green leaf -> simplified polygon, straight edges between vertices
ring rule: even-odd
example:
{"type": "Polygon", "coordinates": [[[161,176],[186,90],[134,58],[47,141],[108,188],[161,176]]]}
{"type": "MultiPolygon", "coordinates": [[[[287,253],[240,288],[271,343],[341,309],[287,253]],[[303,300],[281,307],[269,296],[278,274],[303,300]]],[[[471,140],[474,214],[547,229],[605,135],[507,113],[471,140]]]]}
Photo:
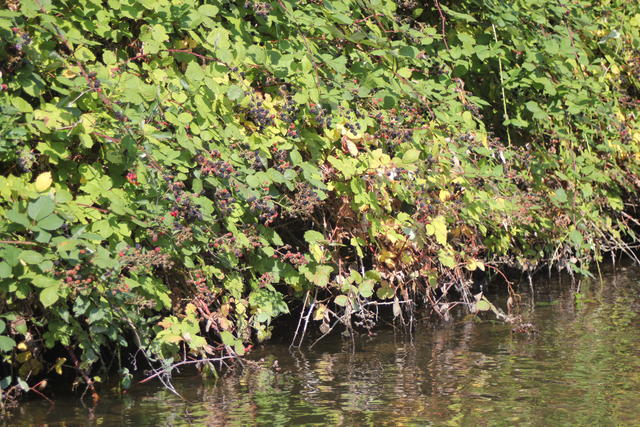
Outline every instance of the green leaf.
{"type": "Polygon", "coordinates": [[[345,295],[338,295],[335,299],[334,301],[337,305],[342,306],[347,306],[349,302],[349,298],[345,295]]]}
{"type": "Polygon", "coordinates": [[[476,310],[479,311],[487,311],[491,309],[491,304],[484,298],[476,302],[476,310]]]}
{"type": "Polygon", "coordinates": [[[55,230],[59,228],[63,225],[64,221],[58,216],[53,214],[46,217],[39,221],[38,220],[37,226],[45,230],[55,230]]]}
{"type": "Polygon", "coordinates": [[[371,297],[373,295],[373,291],[375,283],[373,280],[365,280],[359,285],[358,290],[359,292],[362,297],[367,298],[371,297]]]}
{"type": "Polygon", "coordinates": [[[393,287],[388,283],[384,282],[382,286],[376,291],[376,294],[379,299],[388,299],[392,298],[395,294],[395,291],[393,287]]]}
{"type": "Polygon", "coordinates": [[[201,81],[205,77],[201,66],[195,61],[191,61],[187,67],[185,75],[190,81],[197,82],[201,81]]]}
{"type": "Polygon", "coordinates": [[[17,379],[17,382],[20,387],[23,391],[27,392],[31,389],[30,388],[27,382],[21,378],[19,376],[17,379]]]}
{"type": "Polygon", "coordinates": [[[200,6],[198,9],[198,13],[204,16],[211,17],[215,17],[219,13],[219,9],[216,6],[212,5],[207,4],[200,6]]]}
{"type": "Polygon", "coordinates": [[[236,85],[231,85],[227,90],[227,96],[229,99],[234,101],[240,99],[244,96],[244,92],[242,88],[240,86],[236,85]]]}
{"type": "Polygon", "coordinates": [[[453,268],[457,265],[456,264],[455,258],[451,252],[443,250],[440,250],[438,254],[438,258],[441,264],[446,267],[453,268]]]}
{"type": "Polygon", "coordinates": [[[402,158],[402,162],[406,164],[410,164],[415,162],[419,159],[420,153],[420,151],[416,149],[410,149],[406,152],[405,152],[402,158]]]}
{"type": "Polygon", "coordinates": [[[299,152],[298,150],[293,150],[289,153],[291,161],[294,166],[299,166],[303,161],[302,157],[299,152]]]}
{"type": "Polygon", "coordinates": [[[333,271],[333,267],[326,265],[316,265],[312,271],[306,271],[305,276],[309,281],[318,286],[324,287],[328,284],[330,275],[333,271]]]}
{"type": "Polygon", "coordinates": [[[0,263],[0,279],[11,277],[12,273],[12,269],[10,265],[3,261],[1,262],[0,263]]]}
{"type": "Polygon", "coordinates": [[[56,279],[52,277],[44,275],[36,275],[32,280],[32,284],[37,287],[40,288],[47,288],[57,286],[59,285],[59,281],[56,279]]]}
{"type": "Polygon", "coordinates": [[[564,189],[560,188],[557,188],[555,192],[553,199],[557,201],[559,203],[566,203],[568,200],[567,195],[564,189]]]}
{"type": "Polygon", "coordinates": [[[574,229],[569,232],[569,236],[570,240],[578,247],[581,247],[584,241],[582,234],[578,231],[578,230],[574,229]]]}
{"type": "Polygon", "coordinates": [[[220,334],[223,344],[229,346],[234,346],[236,342],[236,338],[228,331],[222,331],[220,334]]]}
{"type": "Polygon", "coordinates": [[[54,211],[55,205],[52,199],[47,196],[43,196],[28,204],[27,212],[30,218],[38,221],[50,215],[54,211]]]}
{"type": "Polygon", "coordinates": [[[0,320],[0,334],[1,334],[5,331],[6,327],[6,323],[1,319],[0,320]]]}
{"type": "Polygon", "coordinates": [[[31,250],[25,250],[21,252],[20,257],[21,260],[28,264],[38,264],[42,261],[42,257],[43,258],[41,254],[35,251],[31,250]]]}
{"type": "Polygon", "coordinates": [[[41,302],[45,308],[50,306],[54,304],[59,298],[58,290],[60,286],[56,285],[52,286],[43,289],[40,293],[39,298],[41,302]]]}
{"type": "Polygon", "coordinates": [[[20,97],[15,96],[11,98],[12,105],[17,108],[20,112],[26,113],[31,112],[33,111],[33,107],[26,101],[20,97]]]}
{"type": "Polygon", "coordinates": [[[313,230],[309,230],[304,233],[304,238],[307,243],[324,242],[325,240],[324,235],[321,233],[317,231],[313,230]]]}
{"type": "Polygon", "coordinates": [[[7,388],[8,388],[12,381],[12,377],[10,376],[6,376],[0,380],[0,389],[4,390],[7,388]]]}
{"type": "Polygon", "coordinates": [[[16,345],[16,341],[11,338],[7,336],[1,335],[0,336],[0,351],[5,352],[10,352],[16,345]]]}
{"type": "Polygon", "coordinates": [[[18,211],[14,205],[14,208],[10,210],[5,213],[6,218],[11,222],[19,224],[26,228],[28,228],[30,224],[29,218],[24,214],[18,211]]]}

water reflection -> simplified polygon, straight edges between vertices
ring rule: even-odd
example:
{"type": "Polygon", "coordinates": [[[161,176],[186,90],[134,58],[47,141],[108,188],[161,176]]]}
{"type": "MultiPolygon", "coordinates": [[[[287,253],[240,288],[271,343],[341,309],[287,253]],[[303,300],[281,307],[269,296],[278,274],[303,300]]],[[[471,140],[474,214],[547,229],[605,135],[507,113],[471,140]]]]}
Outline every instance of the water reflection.
{"type": "Polygon", "coordinates": [[[337,336],[328,338],[312,351],[290,353],[286,346],[268,345],[251,355],[259,364],[215,383],[200,381],[198,377],[176,378],[175,386],[189,402],[184,402],[164,390],[147,386],[136,388],[123,398],[105,396],[91,414],[73,399],[60,399],[51,411],[43,402],[32,402],[23,406],[14,423],[55,423],[59,425],[87,424],[87,420],[100,425],[319,425],[473,425],[529,425],[533,426],[564,425],[639,425],[640,415],[640,286],[637,269],[622,274],[606,276],[604,282],[581,283],[582,299],[577,304],[568,286],[548,281],[540,282],[535,299],[539,304],[528,315],[540,333],[529,336],[512,333],[510,326],[495,322],[467,320],[448,325],[420,324],[412,339],[385,329],[372,338],[361,338],[353,350],[350,341],[337,336]],[[279,368],[271,368],[277,359],[279,368]]]}

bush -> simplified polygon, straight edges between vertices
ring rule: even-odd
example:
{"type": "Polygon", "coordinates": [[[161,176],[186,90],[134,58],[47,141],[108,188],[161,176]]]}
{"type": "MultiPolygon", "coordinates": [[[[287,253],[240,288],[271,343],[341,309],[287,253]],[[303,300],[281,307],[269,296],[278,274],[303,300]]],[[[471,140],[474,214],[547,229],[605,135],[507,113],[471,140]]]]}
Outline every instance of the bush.
{"type": "MultiPolygon", "coordinates": [[[[639,184],[640,136],[637,109],[640,84],[640,9],[634,2],[577,0],[549,7],[548,2],[467,0],[451,5],[405,1],[258,1],[10,0],[0,14],[1,109],[0,244],[0,349],[3,353],[4,390],[30,389],[37,380],[70,365],[90,387],[100,372],[117,364],[126,387],[131,380],[132,355],[143,354],[153,367],[168,367],[187,352],[203,360],[244,354],[247,342],[269,338],[271,321],[301,301],[304,322],[315,321],[324,333],[338,322],[351,326],[372,327],[371,306],[387,300],[397,316],[422,301],[444,316],[460,301],[472,310],[498,310],[482,297],[473,298],[469,279],[473,271],[511,266],[530,272],[549,264],[587,275],[589,263],[636,240],[634,212],[639,184]]],[[[299,345],[305,336],[300,326],[294,342],[299,345]]]]}

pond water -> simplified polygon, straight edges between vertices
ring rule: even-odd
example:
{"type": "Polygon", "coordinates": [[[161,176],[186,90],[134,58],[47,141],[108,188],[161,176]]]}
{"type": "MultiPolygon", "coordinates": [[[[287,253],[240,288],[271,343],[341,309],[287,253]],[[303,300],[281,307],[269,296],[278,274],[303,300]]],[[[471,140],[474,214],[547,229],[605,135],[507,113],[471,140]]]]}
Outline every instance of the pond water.
{"type": "Polygon", "coordinates": [[[90,409],[81,405],[76,397],[57,397],[55,407],[41,401],[30,401],[23,405],[9,421],[10,425],[125,425],[138,426],[183,425],[240,426],[251,425],[484,426],[530,425],[535,426],[603,426],[640,425],[640,270],[628,268],[605,274],[602,281],[583,281],[580,286],[581,297],[577,303],[569,283],[542,279],[537,281],[534,296],[523,294],[523,302],[531,307],[524,315],[539,332],[532,334],[514,333],[509,325],[488,320],[459,319],[448,324],[418,323],[412,337],[391,328],[378,330],[374,337],[358,337],[354,348],[351,341],[338,335],[328,337],[311,350],[290,353],[286,344],[270,344],[256,348],[249,358],[259,363],[215,382],[202,381],[196,374],[174,377],[174,385],[186,401],[153,384],[138,385],[123,397],[104,392],[98,406],[90,409]]]}

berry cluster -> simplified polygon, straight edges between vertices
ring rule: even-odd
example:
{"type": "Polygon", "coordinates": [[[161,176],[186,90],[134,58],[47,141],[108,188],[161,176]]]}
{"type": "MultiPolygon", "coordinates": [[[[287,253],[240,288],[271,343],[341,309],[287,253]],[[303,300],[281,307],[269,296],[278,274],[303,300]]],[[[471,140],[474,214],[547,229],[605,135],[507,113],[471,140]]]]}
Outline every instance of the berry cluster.
{"type": "Polygon", "coordinates": [[[101,92],[102,91],[101,86],[101,82],[100,80],[96,78],[97,74],[96,72],[91,72],[87,74],[87,75],[89,87],[93,90],[97,92],[101,92]]]}
{"type": "MultiPolygon", "coordinates": [[[[411,141],[413,134],[413,128],[408,126],[412,126],[416,118],[415,113],[410,111],[410,115],[395,114],[388,118],[383,120],[379,120],[380,125],[378,130],[375,135],[377,139],[384,142],[387,149],[390,153],[394,152],[395,145],[411,141]]],[[[375,118],[381,118],[379,113],[375,118]]],[[[418,111],[415,108],[413,110],[418,111]]]]}
{"type": "Polygon", "coordinates": [[[19,167],[22,171],[26,172],[30,171],[32,167],[35,162],[35,156],[32,151],[25,147],[20,151],[18,156],[17,163],[19,167]]]}
{"type": "Polygon", "coordinates": [[[360,124],[356,122],[355,125],[349,122],[348,122],[344,124],[345,129],[349,130],[352,134],[352,135],[356,136],[361,128],[361,126],[360,124]]]}
{"type": "Polygon", "coordinates": [[[258,278],[260,287],[263,287],[273,283],[274,279],[273,275],[268,272],[263,274],[258,278]]]}
{"type": "Polygon", "coordinates": [[[354,325],[366,329],[371,333],[371,330],[376,326],[377,322],[377,317],[376,313],[370,310],[364,309],[360,309],[362,310],[357,310],[354,314],[357,320],[354,321],[354,325]]]}
{"type": "Polygon", "coordinates": [[[210,246],[217,249],[223,246],[224,245],[229,245],[234,244],[236,240],[232,233],[230,232],[229,232],[217,238],[211,243],[210,242],[210,246]]]}
{"type": "Polygon", "coordinates": [[[203,219],[202,213],[199,207],[194,204],[190,195],[184,191],[185,185],[183,182],[177,181],[173,181],[171,176],[164,177],[168,187],[168,188],[172,193],[174,201],[174,204],[169,214],[175,218],[183,218],[190,222],[203,219]]]}
{"type": "Polygon", "coordinates": [[[12,32],[16,34],[18,38],[17,42],[12,47],[18,52],[22,52],[25,46],[29,45],[32,40],[29,34],[17,27],[13,27],[12,32]]]}
{"type": "Polygon", "coordinates": [[[438,211],[438,205],[440,201],[438,197],[433,197],[428,193],[424,190],[419,190],[416,195],[417,196],[415,204],[416,209],[415,214],[415,218],[418,222],[423,224],[430,220],[438,211]]]}
{"type": "Polygon", "coordinates": [[[413,11],[418,5],[417,1],[415,0],[397,0],[398,8],[400,13],[405,14],[411,14],[413,11]]]}
{"type": "Polygon", "coordinates": [[[278,218],[279,214],[276,205],[273,204],[271,200],[271,196],[266,196],[258,200],[255,196],[250,196],[247,200],[252,210],[258,213],[258,218],[259,222],[267,226],[274,222],[278,218]]]}
{"type": "Polygon", "coordinates": [[[254,1],[247,0],[243,6],[248,9],[253,9],[254,13],[259,16],[264,17],[268,16],[272,9],[271,3],[264,2],[254,1]]]}
{"type": "Polygon", "coordinates": [[[163,254],[161,248],[157,247],[151,250],[144,249],[138,243],[133,247],[127,246],[124,250],[120,251],[118,255],[122,264],[128,266],[131,271],[135,272],[142,271],[151,267],[171,268],[174,265],[169,254],[163,254]]]}
{"type": "Polygon", "coordinates": [[[286,93],[285,98],[286,101],[280,113],[280,119],[286,123],[293,124],[296,120],[300,111],[300,107],[293,99],[292,95],[286,93]]]}
{"type": "Polygon", "coordinates": [[[259,171],[264,169],[264,165],[262,160],[259,154],[259,150],[245,151],[244,156],[248,162],[251,169],[255,171],[259,171]]]}
{"type": "Polygon", "coordinates": [[[294,266],[299,266],[308,264],[309,261],[306,259],[305,255],[299,252],[295,251],[291,251],[291,245],[285,245],[280,248],[274,253],[273,257],[280,260],[280,261],[287,262],[294,266]]]}
{"type": "Polygon", "coordinates": [[[187,280],[187,283],[192,285],[195,287],[198,298],[204,301],[213,302],[214,295],[213,294],[207,283],[207,279],[206,275],[203,271],[199,270],[193,274],[194,279],[187,280]]]}
{"type": "Polygon", "coordinates": [[[292,167],[288,160],[288,151],[284,150],[278,150],[277,148],[273,155],[273,167],[277,170],[282,173],[288,169],[292,167]]]}
{"type": "Polygon", "coordinates": [[[215,194],[215,199],[219,208],[224,215],[230,214],[231,210],[231,206],[236,200],[232,195],[229,190],[222,188],[224,189],[218,189],[215,194]]]}
{"type": "Polygon", "coordinates": [[[312,103],[310,105],[309,112],[314,116],[313,119],[316,125],[321,128],[330,128],[332,123],[331,116],[327,116],[327,111],[322,107],[318,105],[312,103]]]}
{"type": "Polygon", "coordinates": [[[135,186],[141,185],[140,184],[137,179],[137,174],[132,172],[128,172],[130,173],[127,173],[126,178],[129,183],[135,186]]]}
{"type": "Polygon", "coordinates": [[[407,173],[407,170],[404,168],[395,167],[393,168],[387,169],[385,173],[384,174],[389,181],[394,181],[398,179],[401,176],[407,173]]]}
{"type": "Polygon", "coordinates": [[[633,138],[628,127],[627,127],[625,123],[619,123],[617,127],[621,141],[624,144],[631,144],[633,140],[633,138]]]}
{"type": "MultiPolygon", "coordinates": [[[[81,272],[81,264],[77,264],[72,268],[66,270],[58,271],[54,271],[54,276],[61,278],[67,285],[72,287],[76,290],[83,290],[88,288],[95,280],[95,276],[81,272]]],[[[84,249],[80,251],[84,254],[84,249]]]]}
{"type": "Polygon", "coordinates": [[[204,155],[199,155],[195,158],[201,169],[201,173],[206,176],[212,174],[217,177],[223,179],[229,179],[236,171],[230,163],[220,159],[221,155],[219,151],[215,150],[211,152],[209,157],[205,157],[204,155]]]}
{"type": "Polygon", "coordinates": [[[262,101],[252,100],[248,109],[244,109],[244,113],[247,119],[253,123],[257,127],[259,131],[263,131],[266,128],[275,124],[275,115],[271,113],[268,109],[264,107],[262,101]]]}
{"type": "Polygon", "coordinates": [[[288,207],[285,214],[289,217],[310,218],[315,210],[317,206],[319,206],[321,202],[315,190],[306,182],[301,182],[296,184],[295,190],[291,196],[286,196],[288,207]]]}

